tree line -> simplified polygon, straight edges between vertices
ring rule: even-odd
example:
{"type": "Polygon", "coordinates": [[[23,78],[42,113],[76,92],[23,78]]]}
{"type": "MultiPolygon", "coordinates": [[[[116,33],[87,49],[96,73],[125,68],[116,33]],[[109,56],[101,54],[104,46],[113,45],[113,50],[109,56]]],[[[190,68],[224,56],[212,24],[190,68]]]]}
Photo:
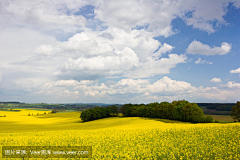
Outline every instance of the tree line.
{"type": "Polygon", "coordinates": [[[174,101],[171,103],[167,102],[163,102],[159,103],[158,102],[147,104],[148,105],[142,104],[127,104],[123,105],[120,109],[124,116],[129,117],[147,117],[156,118],[167,119],[183,121],[189,122],[200,123],[208,123],[213,122],[213,118],[210,115],[204,116],[203,109],[199,107],[196,103],[191,103],[185,100],[177,100],[179,101],[174,101]]]}
{"type": "MultiPolygon", "coordinates": [[[[174,101],[171,103],[167,102],[163,102],[159,103],[158,102],[152,103],[146,104],[148,105],[142,104],[124,104],[119,110],[125,117],[145,117],[156,118],[167,119],[183,121],[190,122],[199,123],[208,123],[213,122],[213,118],[212,117],[208,115],[204,117],[203,109],[199,107],[196,103],[191,103],[185,100],[177,100],[179,101],[174,101]]],[[[118,114],[118,109],[114,104],[113,106],[107,107],[100,107],[96,106],[92,109],[86,110],[82,112],[80,117],[83,121],[84,122],[112,116],[116,116],[118,114]]]]}
{"type": "Polygon", "coordinates": [[[80,118],[85,122],[98,119],[105,118],[113,116],[117,116],[118,112],[118,108],[114,105],[113,106],[103,107],[96,106],[92,109],[84,110],[86,111],[81,112],[80,118]]]}

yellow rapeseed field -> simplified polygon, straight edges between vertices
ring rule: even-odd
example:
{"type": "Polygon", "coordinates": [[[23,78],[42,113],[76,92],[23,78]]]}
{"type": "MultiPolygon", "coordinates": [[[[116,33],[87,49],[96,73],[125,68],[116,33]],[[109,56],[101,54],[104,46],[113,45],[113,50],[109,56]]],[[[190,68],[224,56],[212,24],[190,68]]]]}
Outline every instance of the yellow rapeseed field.
{"type": "MultiPolygon", "coordinates": [[[[199,124],[183,123],[176,121],[135,117],[122,118],[116,117],[108,118],[82,123],[79,118],[80,112],[61,113],[53,114],[43,114],[45,111],[27,110],[21,110],[20,112],[0,111],[0,116],[5,115],[7,117],[0,117],[0,148],[3,146],[92,146],[92,159],[172,159],[190,159],[220,159],[224,160],[233,159],[240,159],[240,123],[232,123],[222,124],[218,123],[204,124],[199,124]],[[32,115],[28,116],[29,112],[32,115]]],[[[0,159],[2,159],[2,152],[0,149],[0,159]]]]}

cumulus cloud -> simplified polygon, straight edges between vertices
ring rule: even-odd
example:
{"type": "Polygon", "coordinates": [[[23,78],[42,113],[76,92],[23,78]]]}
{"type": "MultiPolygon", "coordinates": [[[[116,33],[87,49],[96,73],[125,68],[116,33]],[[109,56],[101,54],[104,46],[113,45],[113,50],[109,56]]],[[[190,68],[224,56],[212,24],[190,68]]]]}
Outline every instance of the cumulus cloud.
{"type": "Polygon", "coordinates": [[[183,81],[179,81],[173,80],[169,78],[166,76],[165,76],[160,80],[158,81],[153,83],[153,84],[148,86],[149,91],[152,93],[170,92],[173,93],[180,93],[184,92],[188,93],[193,91],[195,87],[191,86],[191,84],[183,81]]]}
{"type": "Polygon", "coordinates": [[[203,63],[209,64],[213,64],[213,63],[209,61],[203,60],[200,58],[199,57],[197,61],[194,62],[197,64],[205,64],[203,63]]]}
{"type": "MultiPolygon", "coordinates": [[[[73,0],[65,1],[50,1],[40,0],[30,1],[23,0],[21,1],[4,1],[0,4],[1,10],[1,19],[4,23],[0,24],[19,25],[39,29],[49,34],[56,35],[63,32],[75,33],[80,30],[84,30],[90,21],[94,26],[99,25],[99,21],[104,23],[101,24],[108,27],[120,28],[128,32],[132,30],[130,29],[141,27],[157,36],[162,35],[160,36],[168,37],[178,32],[172,29],[171,21],[179,17],[184,20],[186,24],[198,29],[211,33],[215,32],[215,27],[226,23],[223,17],[226,15],[228,3],[221,1],[208,2],[207,0],[208,5],[206,5],[206,1],[201,0],[195,1],[188,0],[172,1],[137,1],[133,0],[123,1],[113,1],[101,0],[77,1],[73,0]],[[93,19],[88,19],[81,15],[77,14],[82,7],[89,5],[94,6],[93,19]],[[216,25],[213,25],[212,21],[216,22],[216,25]]],[[[230,0],[228,1],[233,3],[234,6],[239,6],[237,2],[230,0]]]]}
{"type": "MultiPolygon", "coordinates": [[[[192,86],[190,85],[192,84],[182,81],[180,81],[172,80],[166,76],[161,79],[157,81],[152,84],[149,84],[149,80],[135,79],[137,80],[131,79],[123,79],[119,81],[116,83],[109,85],[108,86],[103,83],[100,84],[102,85],[92,86],[86,86],[80,89],[82,89],[88,90],[89,93],[94,93],[94,96],[98,94],[100,95],[98,96],[102,96],[106,94],[113,95],[119,94],[136,93],[143,93],[146,95],[150,95],[151,93],[156,94],[170,94],[168,93],[174,94],[185,93],[189,93],[193,92],[196,88],[192,86]]],[[[79,89],[81,88],[79,87],[78,87],[74,89],[79,89]]]]}
{"type": "Polygon", "coordinates": [[[174,54],[170,54],[169,53],[168,58],[164,58],[158,59],[149,58],[147,62],[141,63],[141,64],[138,68],[134,68],[134,70],[128,71],[125,72],[123,76],[125,77],[134,78],[143,78],[161,74],[167,74],[169,73],[171,68],[174,68],[177,64],[182,63],[186,63],[187,57],[187,56],[182,54],[180,55],[174,54]]]}
{"type": "Polygon", "coordinates": [[[86,33],[82,32],[74,35],[66,41],[62,42],[57,42],[51,45],[48,45],[44,44],[38,47],[35,51],[37,54],[50,55],[54,56],[58,55],[59,56],[63,55],[72,56],[88,56],[110,54],[113,52],[113,48],[110,44],[106,43],[97,42],[97,41],[90,38],[86,33]]]}
{"type": "Polygon", "coordinates": [[[223,81],[219,78],[214,78],[209,81],[211,82],[221,82],[223,81]]]}
{"type": "Polygon", "coordinates": [[[63,92],[65,96],[70,97],[74,99],[79,99],[79,98],[78,94],[79,96],[79,91],[74,91],[64,90],[63,92]]]}
{"type": "Polygon", "coordinates": [[[108,57],[99,56],[87,58],[83,57],[77,59],[73,59],[69,58],[68,61],[63,64],[60,70],[60,71],[55,74],[56,75],[64,74],[64,72],[73,71],[79,71],[81,74],[81,71],[85,73],[89,72],[89,74],[102,75],[108,75],[119,74],[134,67],[138,67],[139,65],[139,59],[136,53],[131,49],[127,47],[120,52],[116,53],[116,55],[114,56],[106,56],[108,57]]]}
{"type": "Polygon", "coordinates": [[[182,18],[186,24],[198,29],[211,33],[215,32],[215,27],[220,24],[224,24],[226,23],[223,17],[226,13],[226,8],[228,4],[221,1],[208,2],[207,1],[208,5],[206,5],[206,1],[168,1],[152,1],[148,3],[144,2],[137,1],[111,2],[103,0],[99,6],[95,9],[96,17],[102,21],[106,22],[110,26],[112,26],[124,29],[125,31],[129,31],[133,28],[138,26],[145,27],[147,30],[152,32],[156,35],[161,35],[167,37],[177,33],[174,30],[173,32],[171,24],[172,20],[178,17],[182,18]],[[212,21],[215,21],[217,25],[213,25],[212,21]]]}
{"type": "Polygon", "coordinates": [[[88,85],[93,83],[93,81],[85,80],[78,81],[74,80],[62,80],[55,82],[55,84],[53,85],[60,87],[66,87],[73,86],[84,85],[88,85]]]}
{"type": "Polygon", "coordinates": [[[169,73],[171,68],[175,67],[179,63],[186,63],[187,58],[185,55],[169,54],[167,58],[163,58],[159,59],[155,56],[159,56],[164,53],[171,51],[174,47],[165,43],[163,45],[158,41],[152,38],[146,31],[140,30],[132,30],[129,34],[123,30],[112,28],[110,28],[100,34],[96,34],[95,32],[84,32],[76,34],[66,41],[49,44],[44,44],[36,48],[35,51],[36,55],[41,55],[58,57],[62,57],[60,63],[64,57],[71,57],[60,65],[58,70],[54,71],[54,75],[65,79],[69,78],[77,80],[82,79],[96,79],[105,76],[109,77],[119,74],[123,74],[123,77],[133,78],[140,78],[169,73]],[[101,35],[104,33],[109,33],[108,36],[113,36],[109,39],[101,35]],[[157,49],[158,49],[157,53],[152,53],[157,49]],[[152,57],[154,55],[155,59],[152,57]]]}
{"type": "Polygon", "coordinates": [[[234,81],[229,81],[226,85],[226,87],[231,88],[240,88],[240,83],[232,82],[234,81]]]}
{"type": "Polygon", "coordinates": [[[173,48],[176,48],[168,44],[164,43],[161,47],[157,52],[155,52],[153,56],[157,57],[161,57],[162,54],[169,52],[171,52],[173,48]]]}
{"type": "Polygon", "coordinates": [[[191,54],[195,54],[210,55],[223,55],[229,53],[231,49],[231,45],[226,42],[221,43],[221,47],[210,47],[209,45],[203,44],[199,41],[193,40],[195,41],[191,42],[186,50],[187,53],[191,54]]]}
{"type": "Polygon", "coordinates": [[[12,85],[12,89],[21,90],[24,94],[28,93],[32,96],[46,96],[51,97],[51,100],[56,99],[66,100],[70,101],[78,99],[95,102],[106,102],[123,103],[123,97],[127,98],[127,101],[136,102],[142,101],[141,102],[150,100],[154,101],[167,100],[171,101],[175,99],[189,99],[196,100],[203,97],[207,101],[215,101],[213,100],[223,101],[228,100],[226,101],[235,100],[240,94],[234,90],[239,90],[240,84],[233,82],[228,82],[227,87],[232,90],[221,90],[216,87],[209,87],[203,88],[202,86],[198,87],[192,86],[189,82],[174,80],[166,76],[158,80],[151,83],[149,79],[134,79],[128,78],[117,81],[108,81],[104,83],[94,83],[93,81],[83,80],[84,81],[67,80],[53,81],[45,79],[30,78],[24,79],[15,80],[15,85],[12,85]]]}
{"type": "Polygon", "coordinates": [[[117,52],[122,51],[125,47],[129,47],[137,54],[141,61],[143,61],[153,53],[156,50],[161,46],[161,43],[153,38],[148,32],[141,30],[134,30],[128,33],[123,30],[114,28],[110,28],[101,33],[88,31],[75,34],[66,41],[53,43],[51,45],[47,44],[44,44],[35,49],[36,54],[51,55],[59,55],[70,56],[74,58],[78,57],[83,56],[87,57],[100,55],[105,56],[113,55],[117,52]],[[106,31],[108,34],[107,35],[113,38],[113,39],[106,38],[106,31]]]}
{"type": "MultiPolygon", "coordinates": [[[[68,15],[61,13],[61,11],[57,8],[52,9],[54,10],[50,10],[49,5],[51,5],[47,2],[42,2],[34,6],[30,9],[25,11],[25,22],[28,24],[37,25],[41,25],[44,29],[48,30],[50,29],[51,30],[60,29],[67,32],[71,32],[76,30],[79,28],[76,26],[85,26],[87,22],[85,18],[81,15],[68,15]]],[[[53,7],[58,7],[56,6],[50,6],[53,7]]]]}
{"type": "Polygon", "coordinates": [[[8,2],[6,1],[5,5],[0,5],[4,14],[1,14],[1,20],[3,16],[3,18],[8,21],[7,25],[10,26],[20,25],[29,28],[40,30],[44,32],[48,32],[50,34],[59,34],[59,32],[69,32],[74,33],[78,30],[85,26],[87,22],[86,18],[81,15],[74,15],[73,13],[77,11],[80,8],[92,2],[87,3],[83,1],[76,4],[74,1],[69,1],[68,3],[64,2],[54,1],[46,1],[38,0],[30,2],[22,0],[24,1],[16,1],[8,2]],[[70,14],[66,14],[67,11],[70,14]]]}
{"type": "Polygon", "coordinates": [[[240,73],[240,68],[234,70],[230,70],[230,73],[240,73]]]}
{"type": "Polygon", "coordinates": [[[188,93],[186,94],[193,92],[196,88],[192,86],[190,85],[192,84],[182,81],[180,81],[172,80],[166,76],[163,77],[163,78],[157,81],[152,84],[149,83],[149,80],[137,79],[136,80],[132,79],[121,79],[120,81],[106,85],[108,83],[102,83],[99,85],[88,85],[78,86],[74,88],[74,90],[83,91],[86,96],[97,96],[116,95],[120,94],[137,93],[143,93],[146,95],[150,95],[151,93],[156,94],[171,94],[188,93]]]}

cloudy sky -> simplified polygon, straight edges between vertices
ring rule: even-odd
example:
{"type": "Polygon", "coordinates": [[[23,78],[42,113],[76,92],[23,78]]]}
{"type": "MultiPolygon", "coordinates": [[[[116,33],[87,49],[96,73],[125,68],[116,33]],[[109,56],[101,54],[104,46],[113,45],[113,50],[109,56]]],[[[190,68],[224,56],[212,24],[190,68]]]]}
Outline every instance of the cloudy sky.
{"type": "Polygon", "coordinates": [[[235,103],[240,97],[240,1],[236,0],[160,0],[156,1],[142,0],[111,1],[106,0],[0,0],[0,101],[17,101],[31,103],[39,103],[43,102],[50,103],[76,102],[131,103],[143,103],[167,101],[185,99],[191,102],[214,102],[235,103]]]}

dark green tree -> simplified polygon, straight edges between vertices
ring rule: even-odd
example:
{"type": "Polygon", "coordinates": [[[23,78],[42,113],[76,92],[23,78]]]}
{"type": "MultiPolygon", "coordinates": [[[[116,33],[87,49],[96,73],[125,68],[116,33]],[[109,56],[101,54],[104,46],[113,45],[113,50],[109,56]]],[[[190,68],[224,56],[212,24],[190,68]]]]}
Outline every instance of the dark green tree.
{"type": "Polygon", "coordinates": [[[173,115],[172,114],[174,106],[173,104],[169,103],[167,105],[166,103],[166,108],[165,111],[167,120],[168,119],[173,119],[173,115]]]}
{"type": "Polygon", "coordinates": [[[236,105],[233,106],[231,110],[230,116],[236,121],[239,121],[240,123],[240,101],[237,101],[236,105]]]}
{"type": "Polygon", "coordinates": [[[110,107],[106,107],[106,113],[107,117],[110,117],[111,115],[111,108],[110,107]]]}
{"type": "Polygon", "coordinates": [[[131,116],[131,110],[132,104],[130,103],[128,104],[124,104],[120,109],[121,113],[125,116],[127,116],[125,117],[131,116]]]}
{"type": "Polygon", "coordinates": [[[192,119],[191,120],[192,115],[191,117],[192,112],[192,108],[193,104],[192,103],[188,103],[184,105],[182,109],[183,109],[183,120],[186,121],[191,121],[192,119]]]}
{"type": "Polygon", "coordinates": [[[100,108],[101,112],[101,116],[102,118],[106,118],[107,116],[107,108],[101,107],[100,108]]]}
{"type": "Polygon", "coordinates": [[[83,121],[84,122],[89,121],[91,117],[91,115],[90,111],[86,110],[87,111],[83,111],[80,116],[80,117],[83,121]]]}
{"type": "Polygon", "coordinates": [[[198,106],[197,104],[193,103],[191,110],[191,122],[196,122],[194,123],[201,122],[201,119],[204,114],[203,111],[203,109],[199,107],[198,106]]]}
{"type": "Polygon", "coordinates": [[[111,108],[111,113],[114,115],[112,116],[117,116],[118,112],[118,108],[114,105],[113,105],[109,108],[111,108]]]}

